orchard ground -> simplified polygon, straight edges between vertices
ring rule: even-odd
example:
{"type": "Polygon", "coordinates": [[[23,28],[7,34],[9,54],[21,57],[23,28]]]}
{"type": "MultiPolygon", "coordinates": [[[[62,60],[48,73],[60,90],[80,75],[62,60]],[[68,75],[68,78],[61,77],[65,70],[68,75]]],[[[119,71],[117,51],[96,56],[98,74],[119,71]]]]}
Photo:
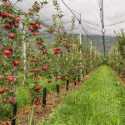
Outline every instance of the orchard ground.
{"type": "Polygon", "coordinates": [[[79,91],[72,92],[70,95],[65,98],[63,104],[60,105],[50,116],[48,120],[46,120],[42,123],[39,124],[42,125],[124,125],[125,123],[125,89],[121,82],[118,78],[117,74],[110,68],[106,66],[101,66],[101,67],[91,74],[89,79],[84,83],[83,84],[79,91]]]}

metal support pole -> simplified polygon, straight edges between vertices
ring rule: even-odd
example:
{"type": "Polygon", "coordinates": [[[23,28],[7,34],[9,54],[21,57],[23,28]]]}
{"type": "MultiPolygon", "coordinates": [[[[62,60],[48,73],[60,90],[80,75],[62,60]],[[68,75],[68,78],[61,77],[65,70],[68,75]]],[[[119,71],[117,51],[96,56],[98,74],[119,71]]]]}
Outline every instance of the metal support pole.
{"type": "Polygon", "coordinates": [[[106,57],[106,47],[105,43],[106,45],[105,40],[105,31],[104,18],[104,2],[105,1],[101,0],[101,1],[100,5],[101,3],[100,8],[100,12],[101,20],[102,32],[102,36],[103,46],[104,58],[106,57]]]}

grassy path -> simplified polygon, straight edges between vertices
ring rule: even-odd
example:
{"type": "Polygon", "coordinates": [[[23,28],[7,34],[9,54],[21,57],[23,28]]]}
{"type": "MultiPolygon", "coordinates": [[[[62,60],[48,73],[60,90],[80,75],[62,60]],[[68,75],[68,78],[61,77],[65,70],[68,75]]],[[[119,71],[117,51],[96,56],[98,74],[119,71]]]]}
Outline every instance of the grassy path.
{"type": "Polygon", "coordinates": [[[63,104],[58,107],[50,117],[50,119],[42,124],[43,125],[125,125],[125,89],[120,83],[118,80],[116,75],[110,68],[106,66],[103,66],[98,69],[92,74],[91,75],[89,80],[87,80],[80,90],[72,93],[67,97],[65,99],[63,104]]]}

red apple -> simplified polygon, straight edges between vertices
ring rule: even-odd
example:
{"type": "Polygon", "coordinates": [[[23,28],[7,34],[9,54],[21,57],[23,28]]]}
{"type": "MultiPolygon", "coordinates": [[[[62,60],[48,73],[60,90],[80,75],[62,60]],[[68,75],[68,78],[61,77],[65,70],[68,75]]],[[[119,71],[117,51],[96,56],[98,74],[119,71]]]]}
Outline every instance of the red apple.
{"type": "Polygon", "coordinates": [[[8,75],[7,78],[8,81],[11,82],[15,82],[16,81],[16,77],[12,75],[8,75]]]}
{"type": "Polygon", "coordinates": [[[38,105],[36,106],[41,105],[41,101],[39,97],[36,97],[34,100],[34,105],[38,105]]]}
{"type": "Polygon", "coordinates": [[[53,51],[55,55],[57,55],[61,54],[62,51],[61,48],[54,48],[53,51]]]}
{"type": "Polygon", "coordinates": [[[10,13],[6,12],[1,12],[0,15],[2,18],[9,18],[7,17],[11,18],[15,18],[15,16],[10,13]]]}
{"type": "Polygon", "coordinates": [[[11,48],[7,48],[9,49],[5,49],[3,52],[4,57],[9,58],[13,55],[13,49],[11,48]]]}
{"type": "Polygon", "coordinates": [[[0,87],[0,94],[4,94],[6,91],[6,89],[2,87],[0,87]]]}
{"type": "Polygon", "coordinates": [[[6,30],[9,30],[13,28],[13,25],[12,25],[8,23],[9,24],[5,24],[4,27],[6,30]]]}
{"type": "Polygon", "coordinates": [[[8,102],[13,105],[14,104],[16,104],[16,97],[9,97],[8,102]]]}
{"type": "Polygon", "coordinates": [[[38,84],[36,84],[34,88],[35,91],[39,93],[41,92],[42,86],[38,84]]]}
{"type": "Polygon", "coordinates": [[[16,67],[20,65],[20,61],[18,60],[14,60],[12,63],[14,67],[16,67]]]}
{"type": "Polygon", "coordinates": [[[8,34],[8,38],[12,40],[16,38],[16,34],[11,32],[11,33],[8,34]]]}
{"type": "Polygon", "coordinates": [[[39,41],[35,44],[37,44],[37,46],[43,46],[44,41],[43,43],[43,41],[39,41]]]}
{"type": "Polygon", "coordinates": [[[44,71],[47,71],[49,67],[49,65],[48,64],[44,64],[42,67],[43,72],[44,71]]]}
{"type": "Polygon", "coordinates": [[[18,23],[22,20],[21,19],[18,15],[15,19],[16,23],[18,23]]]}
{"type": "Polygon", "coordinates": [[[41,27],[40,23],[35,22],[31,22],[33,23],[30,23],[29,31],[33,32],[39,30],[41,27]]]}

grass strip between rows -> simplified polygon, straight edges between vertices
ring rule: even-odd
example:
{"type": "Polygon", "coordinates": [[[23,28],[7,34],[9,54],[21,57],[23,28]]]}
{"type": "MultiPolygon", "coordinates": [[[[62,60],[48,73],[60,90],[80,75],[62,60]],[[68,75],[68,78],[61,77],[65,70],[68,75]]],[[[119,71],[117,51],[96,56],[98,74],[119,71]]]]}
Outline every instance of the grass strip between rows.
{"type": "Polygon", "coordinates": [[[49,119],[40,124],[41,125],[125,125],[125,88],[121,85],[117,75],[112,71],[112,69],[106,66],[101,66],[101,67],[97,69],[94,73],[91,74],[89,79],[84,83],[83,84],[79,91],[72,92],[70,95],[65,98],[63,104],[60,105],[51,115],[49,119]]]}

